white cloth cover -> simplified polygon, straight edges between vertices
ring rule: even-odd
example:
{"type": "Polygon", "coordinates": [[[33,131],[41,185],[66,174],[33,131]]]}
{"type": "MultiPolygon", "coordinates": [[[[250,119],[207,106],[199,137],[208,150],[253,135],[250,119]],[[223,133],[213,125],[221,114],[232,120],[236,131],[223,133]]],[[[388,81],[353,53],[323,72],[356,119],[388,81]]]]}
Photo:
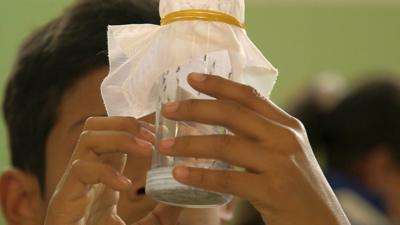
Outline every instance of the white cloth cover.
{"type": "MultiPolygon", "coordinates": [[[[214,57],[221,57],[218,62],[229,62],[231,71],[229,79],[252,86],[265,96],[268,97],[276,80],[278,72],[250,40],[247,35],[245,29],[235,26],[220,22],[212,22],[200,21],[178,21],[162,26],[147,24],[139,24],[108,26],[108,47],[110,67],[109,75],[105,79],[101,86],[101,93],[109,116],[130,116],[138,118],[155,112],[158,102],[160,78],[166,71],[181,67],[190,72],[218,73],[207,69],[199,70],[198,66],[194,65],[207,55],[214,57]]],[[[205,9],[223,12],[236,18],[244,24],[244,0],[160,0],[160,14],[161,18],[172,12],[188,9],[205,9]]],[[[180,77],[182,88],[190,92],[185,77],[180,77]]],[[[198,95],[197,98],[205,98],[205,95],[198,95]]],[[[188,76],[187,73],[178,76],[188,76]]]]}

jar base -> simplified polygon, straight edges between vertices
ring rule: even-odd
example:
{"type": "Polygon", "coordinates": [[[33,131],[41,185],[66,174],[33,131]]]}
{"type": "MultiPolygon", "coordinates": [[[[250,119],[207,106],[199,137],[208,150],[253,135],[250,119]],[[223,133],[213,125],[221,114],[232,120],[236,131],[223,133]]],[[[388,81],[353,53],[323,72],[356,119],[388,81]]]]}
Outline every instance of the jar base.
{"type": "Polygon", "coordinates": [[[152,169],[147,173],[146,188],[146,194],[157,201],[167,204],[177,206],[189,208],[210,208],[220,206],[225,204],[229,202],[233,199],[232,195],[222,193],[206,191],[206,190],[185,185],[178,182],[173,178],[172,173],[173,167],[165,167],[159,168],[152,169]]]}

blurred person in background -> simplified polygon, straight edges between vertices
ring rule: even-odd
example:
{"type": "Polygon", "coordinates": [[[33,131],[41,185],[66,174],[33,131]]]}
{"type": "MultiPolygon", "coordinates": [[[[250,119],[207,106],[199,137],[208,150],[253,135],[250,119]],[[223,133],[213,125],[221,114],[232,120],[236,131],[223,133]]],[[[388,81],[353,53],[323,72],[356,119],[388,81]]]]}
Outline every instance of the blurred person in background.
{"type": "MultiPolygon", "coordinates": [[[[400,85],[399,80],[388,79],[372,80],[365,83],[352,91],[334,107],[330,111],[320,103],[315,95],[310,95],[289,111],[302,121],[309,132],[308,135],[314,150],[321,151],[324,156],[327,177],[353,225],[371,225],[400,224],[400,108],[400,85]]],[[[384,77],[385,73],[372,74],[376,77],[384,77]]]]}
{"type": "Polygon", "coordinates": [[[349,90],[348,83],[341,73],[333,71],[326,71],[321,73],[320,73],[303,89],[293,98],[287,106],[288,112],[295,117],[298,117],[306,127],[308,136],[312,145],[314,153],[323,168],[326,164],[326,154],[324,150],[325,143],[322,136],[324,132],[324,126],[321,126],[321,123],[327,121],[327,116],[347,94],[349,90]]]}

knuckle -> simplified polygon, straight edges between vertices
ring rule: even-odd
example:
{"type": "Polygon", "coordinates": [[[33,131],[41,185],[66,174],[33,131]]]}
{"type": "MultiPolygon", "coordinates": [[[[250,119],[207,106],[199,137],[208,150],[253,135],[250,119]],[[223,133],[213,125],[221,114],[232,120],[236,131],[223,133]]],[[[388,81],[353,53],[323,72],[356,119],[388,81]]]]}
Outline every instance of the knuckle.
{"type": "Polygon", "coordinates": [[[290,140],[296,140],[297,138],[297,131],[290,127],[286,127],[288,128],[284,129],[285,136],[290,140]]]}
{"type": "Polygon", "coordinates": [[[246,85],[245,84],[244,89],[245,96],[251,99],[254,98],[260,98],[261,94],[254,88],[252,86],[246,85]]]}
{"type": "Polygon", "coordinates": [[[302,137],[300,133],[296,130],[294,129],[290,129],[291,139],[296,145],[296,146],[300,146],[299,145],[302,141],[302,137]]]}
{"type": "Polygon", "coordinates": [[[71,164],[70,171],[71,173],[76,175],[77,173],[78,175],[79,171],[81,171],[84,163],[83,162],[81,159],[78,159],[74,160],[71,164]]]}
{"type": "Polygon", "coordinates": [[[294,117],[290,116],[288,120],[288,122],[289,126],[297,130],[302,130],[304,129],[304,125],[303,124],[300,120],[294,117]]]}
{"type": "Polygon", "coordinates": [[[140,129],[140,125],[141,126],[139,121],[132,117],[122,117],[122,120],[119,120],[120,124],[118,125],[121,127],[128,127],[128,130],[132,130],[137,131],[140,129]]]}
{"type": "Polygon", "coordinates": [[[301,138],[297,131],[295,129],[288,127],[287,128],[283,130],[283,135],[281,136],[285,138],[283,139],[282,140],[282,145],[284,151],[285,149],[285,153],[290,154],[292,154],[298,152],[301,148],[301,138]]]}
{"type": "Polygon", "coordinates": [[[85,120],[84,127],[84,129],[88,129],[92,127],[94,123],[95,125],[96,121],[97,123],[98,117],[94,117],[92,116],[88,118],[85,120]]]}
{"type": "Polygon", "coordinates": [[[303,133],[298,131],[299,130],[293,129],[291,129],[292,137],[293,140],[296,144],[296,146],[300,146],[302,142],[303,144],[304,142],[304,137],[305,137],[303,133]]]}
{"type": "Polygon", "coordinates": [[[81,133],[78,140],[79,143],[84,143],[88,141],[86,140],[88,140],[91,135],[92,137],[93,132],[88,130],[85,130],[82,132],[81,133]]]}

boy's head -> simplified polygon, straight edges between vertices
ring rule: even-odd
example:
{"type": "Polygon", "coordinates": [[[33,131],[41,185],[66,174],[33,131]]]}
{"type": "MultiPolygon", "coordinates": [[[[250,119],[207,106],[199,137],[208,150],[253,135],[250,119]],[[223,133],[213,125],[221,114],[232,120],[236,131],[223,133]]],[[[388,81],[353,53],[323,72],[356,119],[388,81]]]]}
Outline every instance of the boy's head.
{"type": "Polygon", "coordinates": [[[400,84],[398,80],[384,77],[396,77],[386,73],[375,73],[372,77],[379,77],[379,80],[371,80],[355,89],[342,99],[338,103],[333,109],[326,110],[315,100],[319,97],[311,96],[294,110],[296,117],[302,120],[309,132],[310,141],[313,147],[320,147],[327,156],[327,169],[333,172],[338,172],[346,175],[363,183],[378,192],[387,192],[397,190],[400,186],[400,84]]]}
{"type": "MultiPolygon", "coordinates": [[[[391,155],[393,160],[400,164],[400,81],[393,79],[381,79],[369,81],[353,91],[327,116],[325,136],[326,145],[328,152],[328,158],[329,166],[333,169],[341,171],[351,170],[355,162],[362,160],[371,152],[377,149],[386,149],[391,155]]],[[[384,77],[386,74],[376,74],[376,77],[384,77]]]]}
{"type": "Polygon", "coordinates": [[[68,90],[91,71],[108,65],[107,52],[107,40],[106,33],[107,25],[135,23],[158,23],[159,19],[156,5],[137,4],[133,2],[149,2],[147,1],[115,1],[85,0],[78,3],[64,12],[64,14],[49,23],[32,34],[21,47],[7,86],[3,106],[5,118],[9,132],[9,140],[11,152],[12,165],[17,168],[28,171],[37,176],[43,189],[45,182],[45,146],[49,133],[56,122],[62,98],[68,90]]]}
{"type": "MultiPolygon", "coordinates": [[[[3,109],[8,130],[13,170],[5,171],[0,179],[0,198],[5,218],[9,224],[42,224],[46,206],[59,180],[63,174],[86,119],[91,116],[102,116],[106,114],[100,95],[100,84],[108,72],[107,45],[106,29],[108,25],[127,24],[159,23],[158,1],[126,0],[80,0],[58,17],[32,34],[20,48],[14,67],[7,85],[3,109]]],[[[120,194],[119,213],[128,224],[147,214],[156,204],[144,195],[145,173],[150,165],[150,159],[128,157],[125,175],[134,180],[132,191],[120,194]]],[[[211,220],[219,223],[218,215],[212,210],[195,211],[198,216],[207,214],[211,220]]],[[[211,223],[203,220],[196,219],[197,222],[211,223]]]]}
{"type": "Polygon", "coordinates": [[[356,89],[347,96],[329,115],[326,122],[326,130],[324,136],[326,142],[326,146],[328,162],[328,167],[332,170],[344,173],[360,181],[375,191],[380,193],[389,197],[399,189],[400,183],[400,81],[393,79],[382,79],[386,74],[379,73],[375,76],[382,78],[379,80],[372,80],[356,89]]]}

